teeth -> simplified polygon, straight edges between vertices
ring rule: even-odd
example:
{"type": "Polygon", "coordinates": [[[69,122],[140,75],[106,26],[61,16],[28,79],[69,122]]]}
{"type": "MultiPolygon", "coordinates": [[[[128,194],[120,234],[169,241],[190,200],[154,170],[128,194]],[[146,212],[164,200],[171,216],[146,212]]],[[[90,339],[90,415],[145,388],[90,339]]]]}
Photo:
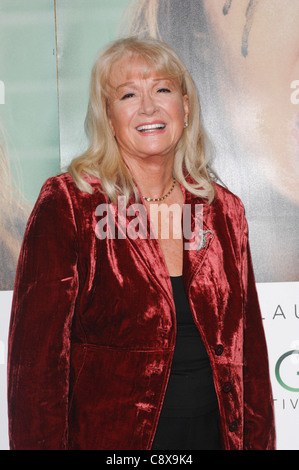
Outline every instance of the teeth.
{"type": "Polygon", "coordinates": [[[137,130],[140,131],[145,131],[159,129],[163,129],[165,128],[165,124],[159,123],[158,124],[154,124],[144,125],[137,127],[137,130]]]}

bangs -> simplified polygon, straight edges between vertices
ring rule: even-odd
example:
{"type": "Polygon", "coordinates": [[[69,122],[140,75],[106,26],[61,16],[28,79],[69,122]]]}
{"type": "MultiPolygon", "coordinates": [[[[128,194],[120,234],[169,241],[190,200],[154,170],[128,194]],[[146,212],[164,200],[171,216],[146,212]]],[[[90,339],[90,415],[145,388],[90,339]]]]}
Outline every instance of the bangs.
{"type": "Polygon", "coordinates": [[[124,51],[116,51],[112,61],[110,55],[110,63],[105,65],[105,73],[102,72],[102,90],[107,98],[112,87],[111,80],[111,74],[113,66],[114,66],[127,58],[126,67],[126,79],[130,79],[134,65],[137,61],[143,63],[142,79],[146,79],[151,75],[153,71],[161,76],[175,81],[181,89],[182,94],[187,94],[187,89],[185,77],[185,69],[184,65],[179,63],[175,57],[171,58],[168,52],[152,47],[141,47],[137,48],[131,47],[133,48],[128,48],[124,51]]]}
{"type": "Polygon", "coordinates": [[[162,55],[161,54],[157,55],[144,56],[143,54],[138,54],[134,53],[136,54],[131,54],[128,66],[128,75],[130,75],[131,71],[135,61],[143,62],[144,65],[142,78],[146,79],[150,76],[153,71],[158,74],[162,77],[171,79],[177,82],[181,89],[186,87],[182,85],[185,83],[184,76],[184,72],[173,61],[169,61],[169,58],[162,55]]]}

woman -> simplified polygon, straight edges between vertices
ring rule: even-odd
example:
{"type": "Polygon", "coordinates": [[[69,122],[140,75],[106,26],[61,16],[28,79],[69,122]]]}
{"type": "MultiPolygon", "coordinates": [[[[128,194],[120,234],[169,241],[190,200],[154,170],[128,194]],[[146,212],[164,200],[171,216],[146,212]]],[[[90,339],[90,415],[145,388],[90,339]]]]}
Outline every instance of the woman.
{"type": "Polygon", "coordinates": [[[67,173],[46,181],[28,223],[19,263],[12,310],[9,345],[9,424],[11,449],[272,449],[274,445],[273,409],[266,347],[249,253],[246,222],[243,207],[238,198],[212,181],[204,149],[204,135],[200,122],[199,106],[193,81],[179,58],[166,44],[153,39],[141,40],[129,38],[114,42],[99,56],[92,73],[90,99],[86,122],[91,144],[85,154],[73,161],[67,173]],[[168,209],[161,218],[152,216],[152,208],[163,204],[168,209]],[[179,219],[182,223],[168,227],[167,223],[179,219]],[[189,231],[185,226],[185,214],[189,215],[189,231]],[[171,206],[179,209],[178,215],[170,210],[171,206]]]}

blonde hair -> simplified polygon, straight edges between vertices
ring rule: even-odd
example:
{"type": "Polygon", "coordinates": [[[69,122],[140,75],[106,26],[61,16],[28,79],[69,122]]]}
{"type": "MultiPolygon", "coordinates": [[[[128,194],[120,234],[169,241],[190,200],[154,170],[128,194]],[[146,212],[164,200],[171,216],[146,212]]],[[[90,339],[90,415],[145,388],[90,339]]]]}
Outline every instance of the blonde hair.
{"type": "Polygon", "coordinates": [[[16,267],[26,222],[28,217],[30,208],[20,193],[12,175],[10,165],[7,156],[7,152],[2,142],[4,130],[0,129],[1,138],[0,141],[0,238],[1,242],[0,247],[0,257],[1,261],[0,274],[0,290],[9,290],[13,289],[15,271],[16,267]]]}
{"type": "Polygon", "coordinates": [[[109,102],[109,80],[112,67],[124,57],[142,58],[145,63],[145,74],[154,68],[158,72],[162,72],[177,82],[183,95],[187,94],[189,101],[189,125],[184,131],[180,140],[176,146],[173,171],[173,176],[190,192],[206,199],[211,202],[214,196],[214,190],[209,169],[205,146],[206,140],[200,117],[200,107],[195,84],[184,64],[172,48],[163,42],[153,38],[142,38],[130,37],[123,39],[119,39],[108,45],[99,56],[94,65],[91,76],[89,104],[85,122],[85,128],[90,140],[88,149],[81,155],[72,161],[68,170],[79,189],[92,194],[92,188],[88,181],[88,176],[94,176],[100,179],[104,191],[112,202],[116,202],[119,195],[125,196],[127,201],[134,192],[135,200],[139,200],[139,195],[133,179],[120,154],[117,144],[110,127],[107,114],[109,102]],[[196,183],[189,183],[185,177],[190,174],[196,183]]]}
{"type": "MultiPolygon", "coordinates": [[[[158,27],[158,13],[160,2],[160,0],[131,0],[131,1],[124,11],[119,26],[119,34],[123,36],[126,35],[142,37],[150,37],[163,40],[158,27]]],[[[171,5],[167,6],[171,8],[171,5]]]]}

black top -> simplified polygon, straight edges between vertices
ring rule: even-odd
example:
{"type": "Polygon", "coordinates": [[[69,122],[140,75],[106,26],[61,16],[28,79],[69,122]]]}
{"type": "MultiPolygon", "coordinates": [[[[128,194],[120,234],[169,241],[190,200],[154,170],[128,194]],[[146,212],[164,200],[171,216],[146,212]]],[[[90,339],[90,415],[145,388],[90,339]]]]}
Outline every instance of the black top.
{"type": "Polygon", "coordinates": [[[183,284],[183,276],[171,277],[174,299],[176,310],[177,331],[176,342],[171,371],[153,446],[154,449],[217,449],[219,445],[218,410],[218,403],[214,386],[212,371],[207,352],[193,318],[183,284]],[[187,441],[183,445],[182,440],[187,441]]]}
{"type": "Polygon", "coordinates": [[[171,280],[176,310],[177,332],[175,348],[170,376],[162,410],[163,416],[190,417],[204,413],[217,407],[217,402],[209,359],[206,349],[194,321],[184,289],[182,276],[177,277],[171,277],[171,280]]]}

